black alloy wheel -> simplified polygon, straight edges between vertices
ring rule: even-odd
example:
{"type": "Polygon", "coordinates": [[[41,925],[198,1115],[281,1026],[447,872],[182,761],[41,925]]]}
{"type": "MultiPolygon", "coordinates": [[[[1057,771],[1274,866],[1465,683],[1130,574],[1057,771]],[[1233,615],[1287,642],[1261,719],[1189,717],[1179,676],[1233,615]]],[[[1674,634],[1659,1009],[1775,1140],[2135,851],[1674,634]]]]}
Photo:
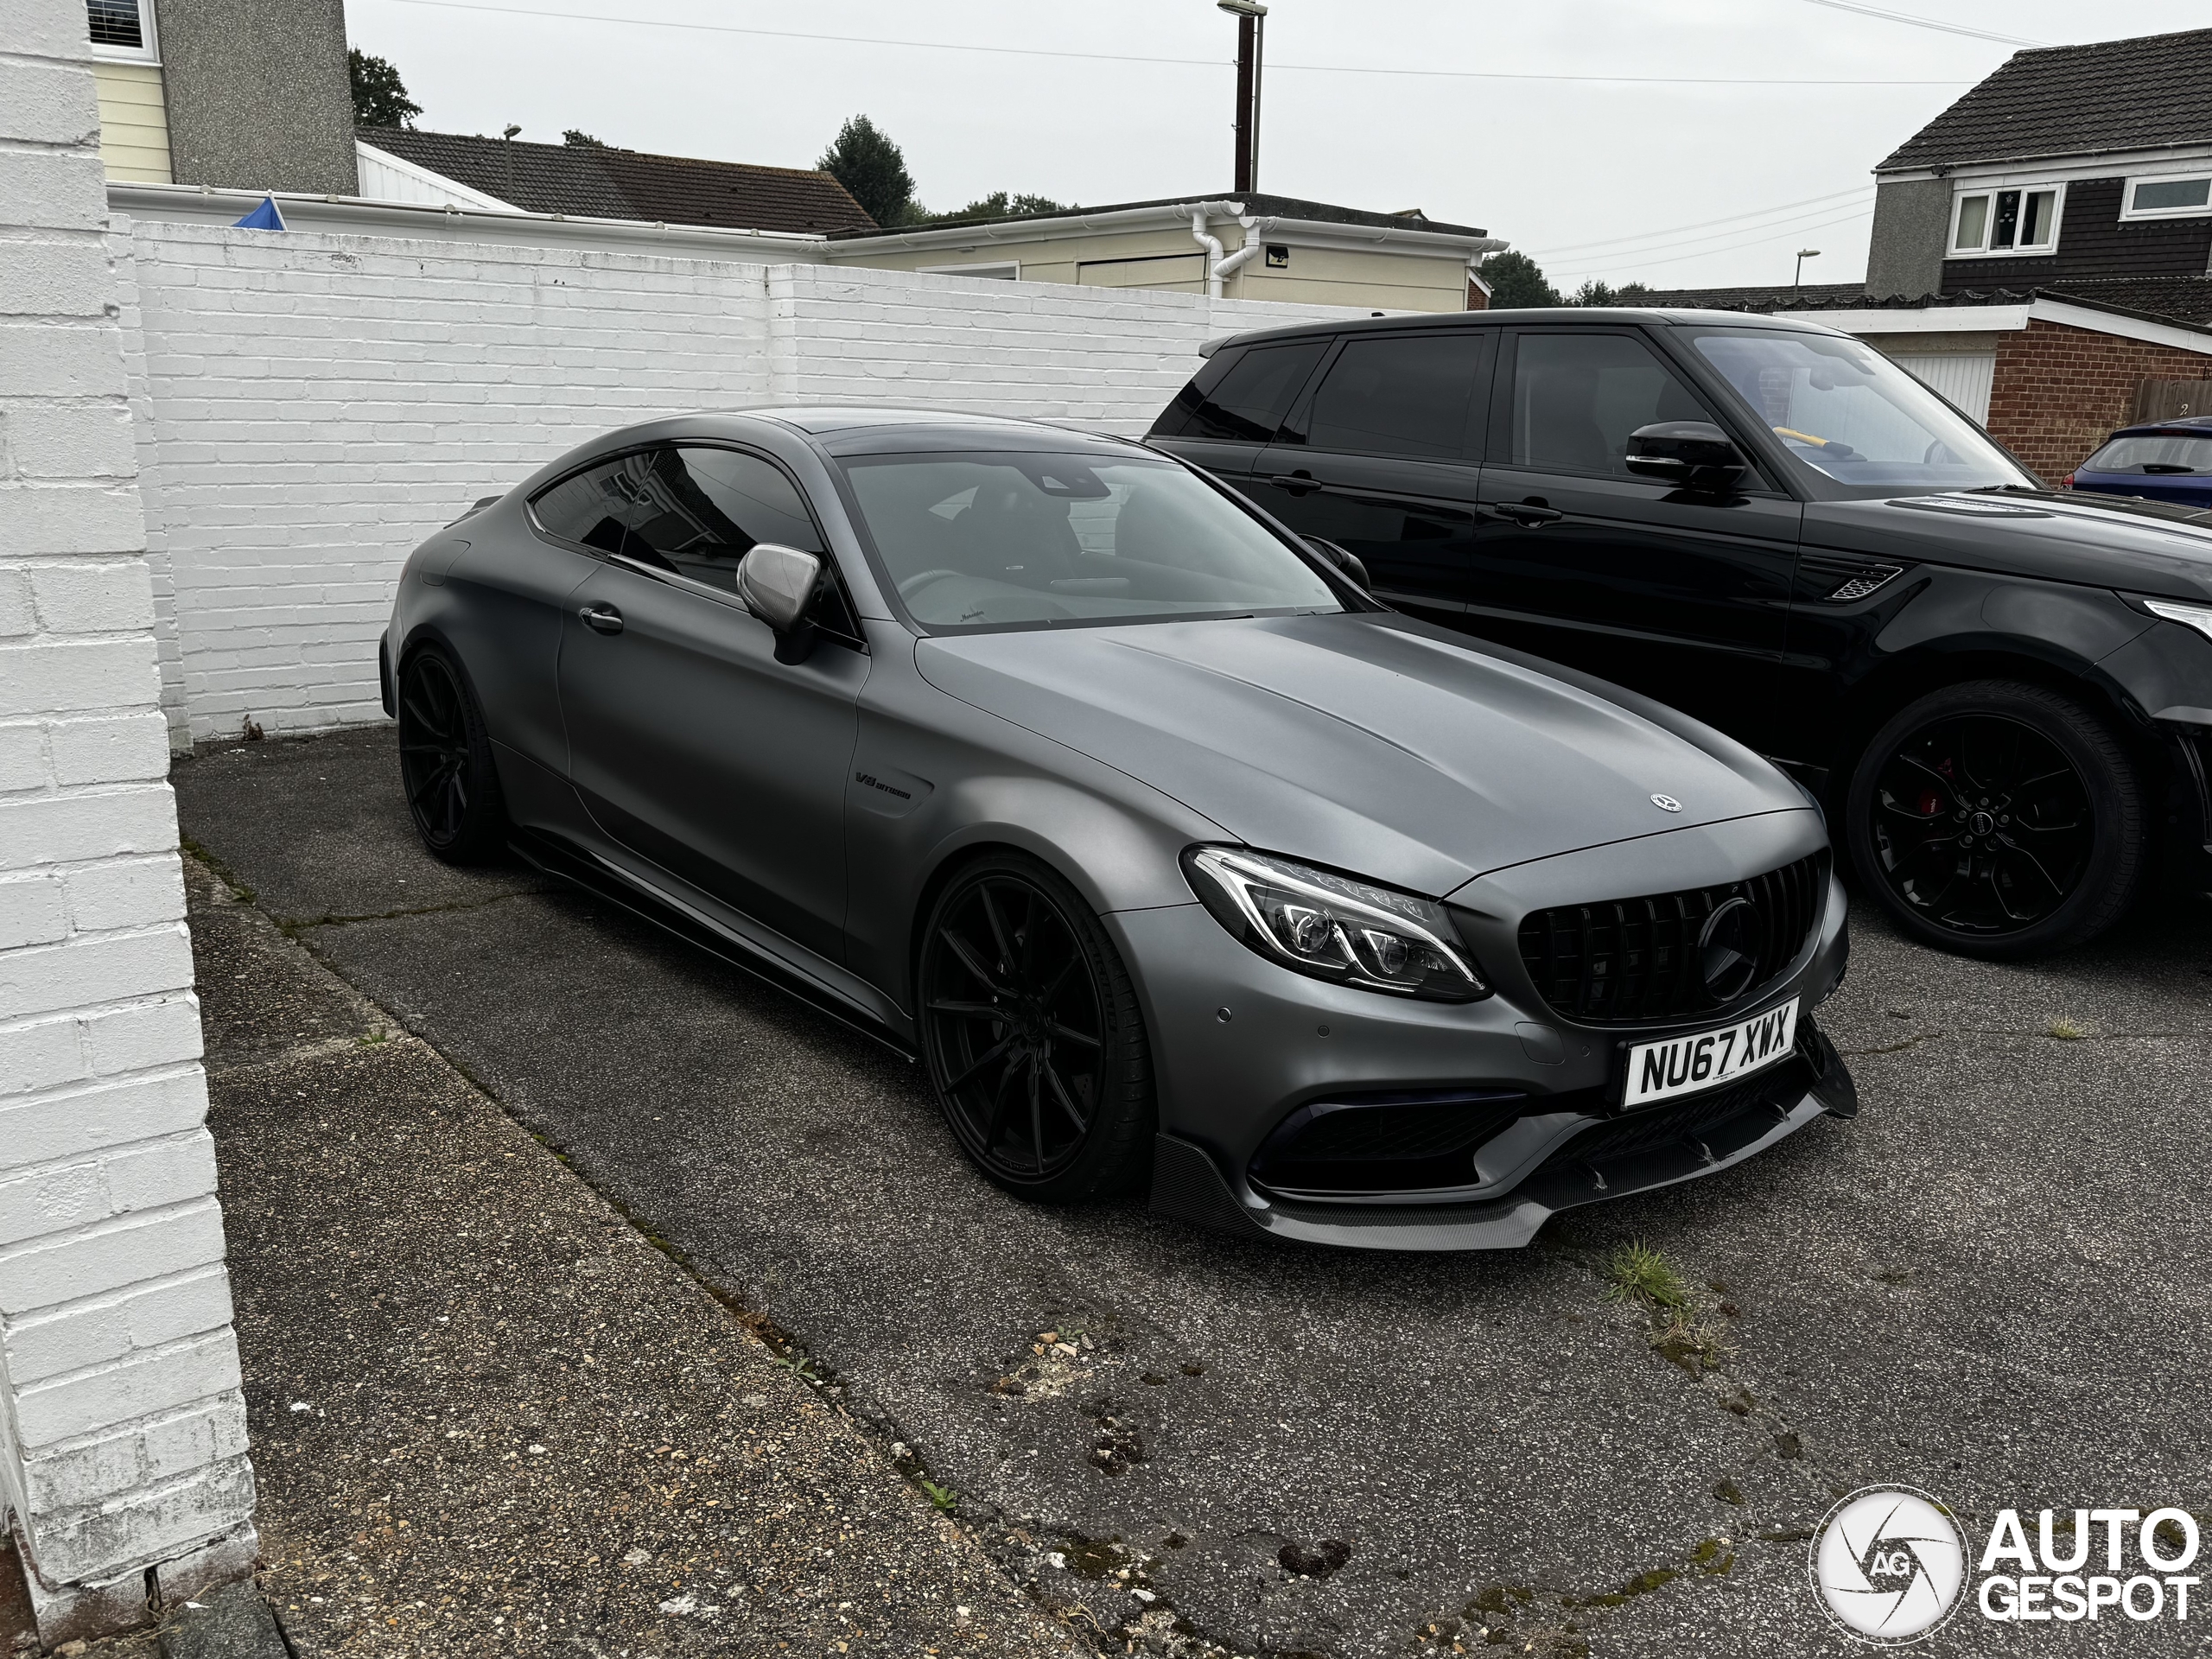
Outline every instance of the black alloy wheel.
{"type": "Polygon", "coordinates": [[[931,906],[919,950],[920,1023],[925,1057],[939,1104],[964,1152],[993,1181],[1017,1195],[1042,1202],[1073,1202],[1110,1194],[1133,1185],[1148,1159],[1153,1107],[1148,1053],[1134,989],[1111,942],[1079,893],[1038,861],[1011,854],[988,857],[959,872],[931,906]]]}
{"type": "Polygon", "coordinates": [[[1904,709],[1878,733],[1860,760],[1850,789],[1849,828],[1858,872],[1874,896],[1917,938],[1969,955],[2009,958],[2080,944],[2111,925],[2132,901],[2145,861],[2145,823],[2140,787],[2125,750],[2102,721],[2075,701],[2043,687],[1986,680],[1943,689],[1904,709]]]}
{"type": "Polygon", "coordinates": [[[402,666],[398,690],[398,729],[402,778],[412,821],[426,849],[442,861],[457,864],[478,863],[498,855],[505,842],[505,815],[489,744],[480,713],[456,664],[438,646],[424,646],[414,652],[402,666]]]}

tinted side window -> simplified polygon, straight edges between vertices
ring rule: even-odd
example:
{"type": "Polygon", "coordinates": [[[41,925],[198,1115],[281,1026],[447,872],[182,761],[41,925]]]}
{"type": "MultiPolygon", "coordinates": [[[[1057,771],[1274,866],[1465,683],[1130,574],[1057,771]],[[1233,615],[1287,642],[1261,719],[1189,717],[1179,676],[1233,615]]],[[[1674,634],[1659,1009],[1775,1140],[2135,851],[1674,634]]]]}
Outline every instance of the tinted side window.
{"type": "Polygon", "coordinates": [[[1160,435],[1258,443],[1270,441],[1328,345],[1325,340],[1245,349],[1229,362],[1211,364],[1190,384],[1153,430],[1160,435]],[[1180,424],[1168,429],[1178,416],[1180,424]]]}
{"type": "Polygon", "coordinates": [[[669,446],[632,454],[573,475],[546,490],[531,505],[541,525],[552,534],[734,590],[737,563],[757,542],[776,542],[819,554],[826,551],[798,491],[778,468],[757,457],[715,448],[669,446]]]}
{"type": "Polygon", "coordinates": [[[1627,334],[1522,334],[1516,342],[1510,405],[1509,448],[1511,464],[1542,469],[1630,476],[1624,462],[1628,435],[1641,426],[1667,420],[1710,421],[1713,417],[1696,395],[1641,340],[1627,334]]]}
{"type": "Polygon", "coordinates": [[[1487,340],[1485,335],[1465,329],[1455,334],[1353,338],[1344,346],[1313,397],[1306,441],[1313,448],[1354,453],[1443,459],[1462,459],[1476,448],[1469,442],[1470,419],[1487,340]]]}

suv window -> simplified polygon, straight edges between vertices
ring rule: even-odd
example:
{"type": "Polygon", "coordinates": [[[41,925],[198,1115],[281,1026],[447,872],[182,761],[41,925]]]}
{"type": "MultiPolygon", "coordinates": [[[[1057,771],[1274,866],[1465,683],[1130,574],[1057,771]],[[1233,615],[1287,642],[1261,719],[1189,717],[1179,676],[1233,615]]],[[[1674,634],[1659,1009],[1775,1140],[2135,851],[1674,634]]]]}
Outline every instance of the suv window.
{"type": "Polygon", "coordinates": [[[571,475],[543,491],[531,504],[540,526],[553,535],[734,591],[737,563],[757,543],[775,542],[818,554],[827,550],[796,487],[776,467],[755,456],[712,447],[665,446],[625,455],[571,475]]]}
{"type": "Polygon", "coordinates": [[[1355,336],[1344,345],[1313,397],[1306,442],[1312,447],[1341,452],[1456,460],[1473,453],[1467,429],[1488,335],[1463,329],[1452,334],[1355,336]]]}
{"type": "Polygon", "coordinates": [[[1181,392],[1154,428],[1154,435],[1239,442],[1263,443],[1273,440],[1291,405],[1330,342],[1315,340],[1272,346],[1255,346],[1209,364],[1181,392]]]}
{"type": "Polygon", "coordinates": [[[1713,417],[1702,403],[1644,342],[1632,335],[1579,332],[1572,334],[1521,334],[1516,343],[1508,442],[1510,464],[1546,470],[1631,476],[1624,463],[1628,435],[1642,426],[1667,420],[1710,421],[1713,417]]]}

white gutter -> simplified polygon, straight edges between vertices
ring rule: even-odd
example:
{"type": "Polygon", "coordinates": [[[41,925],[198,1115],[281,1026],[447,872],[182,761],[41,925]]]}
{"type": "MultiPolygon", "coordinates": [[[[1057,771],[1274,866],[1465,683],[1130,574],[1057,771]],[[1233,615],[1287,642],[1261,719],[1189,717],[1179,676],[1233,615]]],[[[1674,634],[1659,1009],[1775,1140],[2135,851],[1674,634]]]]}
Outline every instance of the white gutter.
{"type": "Polygon", "coordinates": [[[2031,321],[2042,321],[2212,356],[2212,330],[2126,315],[2040,296],[2029,303],[2003,306],[1925,307],[1910,309],[1877,308],[1775,313],[1781,318],[1828,327],[1853,335],[1933,333],[2002,333],[2025,329],[2031,321]]]}
{"type": "Polygon", "coordinates": [[[962,251],[989,243],[1062,238],[1145,228],[1165,228],[1187,223],[1196,212],[1213,218],[1242,215],[1245,204],[1232,200],[1210,200],[1052,217],[987,221],[963,226],[867,235],[841,235],[830,245],[833,257],[949,248],[962,251]]]}
{"type": "Polygon", "coordinates": [[[1208,231],[1208,204],[1198,204],[1192,209],[1192,235],[1205,248],[1207,260],[1206,291],[1209,297],[1222,298],[1226,278],[1243,268],[1264,245],[1258,239],[1255,226],[1273,225],[1273,220],[1257,221],[1239,213],[1238,220],[1245,233],[1243,245],[1236,254],[1224,256],[1223,243],[1208,231]]]}
{"type": "Polygon", "coordinates": [[[648,253],[682,251],[713,257],[752,260],[774,258],[822,263],[829,238],[820,234],[700,226],[505,210],[461,209],[456,207],[299,193],[243,192],[207,187],[110,181],[106,188],[110,210],[148,220],[229,226],[271,194],[289,231],[473,241],[526,246],[569,245],[648,253]]]}

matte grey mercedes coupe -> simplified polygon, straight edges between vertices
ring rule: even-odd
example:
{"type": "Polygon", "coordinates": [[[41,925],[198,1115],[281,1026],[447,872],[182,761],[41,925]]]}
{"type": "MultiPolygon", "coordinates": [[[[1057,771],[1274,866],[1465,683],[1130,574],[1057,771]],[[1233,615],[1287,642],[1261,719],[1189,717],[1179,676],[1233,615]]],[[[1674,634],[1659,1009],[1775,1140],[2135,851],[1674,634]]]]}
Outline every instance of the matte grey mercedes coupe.
{"type": "Polygon", "coordinates": [[[607,435],[467,513],[408,559],[382,655],[410,812],[430,852],[457,862],[517,853],[760,972],[920,1060],[956,1141],[988,1178],[1025,1198],[1062,1203],[1147,1187],[1155,1210],[1232,1231],[1373,1248],[1467,1249],[1522,1245],[1558,1210],[1713,1173],[1857,1101],[1850,1077],[1812,1017],[1845,972],[1846,913],[1820,811],[1802,789],[1737,742],[1637,694],[1396,613],[1371,598],[1351,555],[1294,533],[1205,474],[1141,445],[1029,423],[877,409],[792,408],[676,417],[607,435]]]}

